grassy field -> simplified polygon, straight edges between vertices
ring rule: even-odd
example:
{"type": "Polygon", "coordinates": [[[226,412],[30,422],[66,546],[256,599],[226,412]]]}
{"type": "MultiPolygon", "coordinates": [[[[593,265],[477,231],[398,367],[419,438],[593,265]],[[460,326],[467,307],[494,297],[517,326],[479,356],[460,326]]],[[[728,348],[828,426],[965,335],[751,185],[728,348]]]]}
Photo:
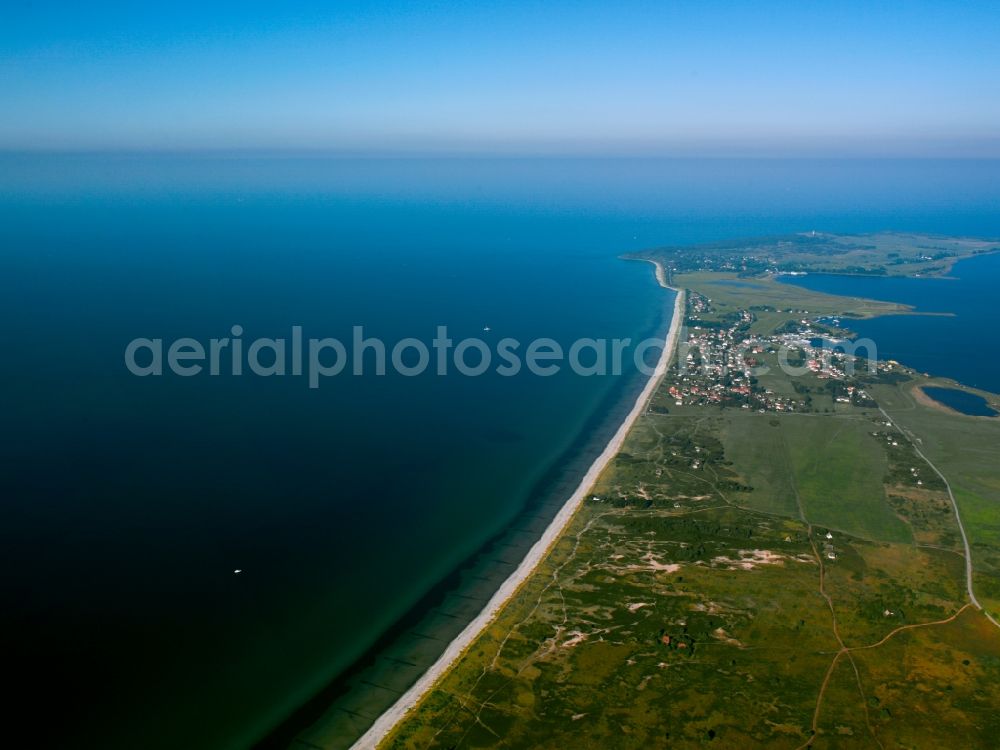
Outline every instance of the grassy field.
{"type": "Polygon", "coordinates": [[[905,305],[860,298],[846,298],[814,291],[783,283],[771,277],[759,278],[740,278],[734,273],[704,272],[677,274],[672,279],[676,286],[693,289],[709,297],[725,311],[760,306],[764,302],[774,310],[756,310],[757,319],[752,330],[757,333],[769,333],[786,321],[808,315],[845,315],[858,318],[872,317],[878,315],[909,312],[913,309],[905,305]],[[785,311],[790,310],[800,311],[791,316],[785,311]]]}
{"type": "MultiPolygon", "coordinates": [[[[760,443],[762,453],[735,458],[717,447],[718,430],[730,426],[725,418],[648,416],[624,449],[628,457],[606,473],[595,493],[543,567],[433,694],[387,744],[394,747],[493,747],[549,747],[798,747],[812,738],[812,720],[819,710],[815,747],[873,747],[872,737],[909,739],[900,719],[936,701],[963,700],[982,722],[966,746],[988,747],[993,714],[988,705],[1000,699],[1000,661],[992,656],[1000,638],[986,630],[981,645],[962,643],[959,631],[915,632],[958,613],[964,603],[962,560],[955,552],[891,540],[908,534],[902,521],[886,522],[887,513],[860,513],[867,539],[818,523],[805,503],[805,520],[799,518],[793,491],[780,472],[746,492],[733,492],[745,469],[782,444],[782,438],[760,443]],[[840,658],[820,702],[818,694],[840,644],[833,630],[833,617],[845,646],[860,649],[857,659],[840,658]],[[893,674],[899,647],[906,649],[910,677],[893,674]],[[736,501],[781,494],[781,503],[767,499],[751,509],[735,507],[736,501]],[[971,669],[982,676],[982,684],[964,678],[971,669]],[[703,460],[696,472],[680,458],[703,460]]],[[[776,428],[762,415],[762,430],[829,440],[832,426],[841,421],[858,431],[850,419],[782,416],[776,428]]],[[[922,748],[946,745],[957,724],[922,727],[922,748]]],[[[787,451],[794,466],[817,444],[805,441],[800,451],[787,451]]],[[[753,431],[753,417],[738,416],[739,429],[753,431]]],[[[809,477],[816,469],[805,464],[789,471],[809,477]]]]}
{"type": "Polygon", "coordinates": [[[755,490],[740,497],[742,503],[764,511],[796,515],[799,501],[807,516],[817,524],[872,540],[911,542],[911,532],[886,501],[883,486],[888,465],[883,450],[871,436],[872,420],[865,416],[841,419],[812,415],[766,415],[737,413],[729,418],[726,439],[726,452],[735,469],[755,490]]]}
{"type": "Polygon", "coordinates": [[[788,417],[781,425],[785,444],[791,459],[793,476],[806,513],[815,522],[859,537],[876,540],[910,542],[912,538],[905,525],[885,502],[883,489],[887,466],[886,454],[871,436],[871,419],[837,419],[802,415],[788,417]]]}

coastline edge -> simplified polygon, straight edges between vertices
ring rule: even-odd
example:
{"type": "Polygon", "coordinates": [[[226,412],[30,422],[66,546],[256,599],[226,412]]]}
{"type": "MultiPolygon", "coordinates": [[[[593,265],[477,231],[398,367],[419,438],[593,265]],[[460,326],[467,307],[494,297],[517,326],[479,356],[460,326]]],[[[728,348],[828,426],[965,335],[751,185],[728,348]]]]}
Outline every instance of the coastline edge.
{"type": "Polygon", "coordinates": [[[576,489],[565,502],[538,540],[528,551],[519,565],[500,586],[481,611],[451,642],[442,654],[392,706],[381,714],[367,731],[351,745],[351,750],[375,750],[451,669],[484,630],[488,627],[534,572],[564,532],[601,474],[621,448],[626,438],[666,373],[675,351],[678,337],[683,324],[685,295],[684,290],[669,285],[664,266],[657,260],[642,258],[655,266],[655,277],[661,287],[675,292],[674,307],[663,350],[655,368],[632,408],[605,448],[592,464],[576,489]]]}

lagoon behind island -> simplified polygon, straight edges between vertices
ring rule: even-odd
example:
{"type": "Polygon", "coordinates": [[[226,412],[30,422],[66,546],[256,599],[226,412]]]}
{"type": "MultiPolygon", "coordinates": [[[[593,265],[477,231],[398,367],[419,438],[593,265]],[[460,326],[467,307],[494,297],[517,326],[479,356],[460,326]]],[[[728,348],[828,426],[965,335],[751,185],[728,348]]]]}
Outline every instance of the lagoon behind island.
{"type": "Polygon", "coordinates": [[[885,277],[815,274],[781,277],[782,281],[812,290],[843,296],[862,297],[912,305],[918,313],[946,313],[942,315],[890,315],[862,320],[844,321],[846,325],[860,337],[871,339],[876,344],[879,358],[896,360],[921,372],[936,376],[951,378],[966,385],[1000,393],[1000,352],[996,347],[996,333],[1000,328],[1000,306],[996,292],[1000,285],[1000,254],[990,254],[958,261],[946,277],[885,277]]]}

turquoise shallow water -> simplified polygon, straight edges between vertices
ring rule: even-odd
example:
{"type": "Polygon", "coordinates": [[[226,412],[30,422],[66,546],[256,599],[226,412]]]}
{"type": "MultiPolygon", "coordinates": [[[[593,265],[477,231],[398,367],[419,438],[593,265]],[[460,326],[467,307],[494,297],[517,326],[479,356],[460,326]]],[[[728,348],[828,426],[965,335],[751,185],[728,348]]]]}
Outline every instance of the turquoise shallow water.
{"type": "Polygon", "coordinates": [[[123,368],[122,349],[135,336],[209,339],[240,323],[248,337],[285,335],[296,324],[310,335],[349,338],[352,324],[391,341],[410,335],[430,340],[437,325],[448,325],[455,338],[483,333],[519,338],[642,337],[662,331],[668,297],[655,285],[649,265],[619,261],[618,254],[647,247],[814,229],[841,232],[889,229],[995,236],[1000,168],[995,163],[597,160],[354,160],[242,156],[4,155],[0,172],[0,306],[4,408],[0,582],[10,634],[20,645],[9,673],[22,684],[22,717],[57,705],[63,719],[44,743],[94,747],[245,747],[341,673],[436,584],[511,524],[529,533],[545,523],[537,487],[572,485],[574,455],[613,421],[635,377],[339,377],[313,391],[297,378],[134,378],[123,368]]]}

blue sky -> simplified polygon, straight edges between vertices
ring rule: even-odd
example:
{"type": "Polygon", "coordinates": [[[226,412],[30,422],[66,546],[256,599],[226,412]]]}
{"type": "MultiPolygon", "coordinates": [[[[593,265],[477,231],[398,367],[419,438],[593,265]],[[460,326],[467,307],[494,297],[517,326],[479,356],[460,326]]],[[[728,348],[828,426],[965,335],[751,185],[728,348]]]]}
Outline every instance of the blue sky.
{"type": "Polygon", "coordinates": [[[1000,7],[990,3],[864,2],[651,2],[419,3],[389,2],[276,3],[30,3],[12,0],[0,21],[0,149],[287,148],[351,152],[622,153],[707,154],[770,153],[1000,156],[1000,7]]]}

